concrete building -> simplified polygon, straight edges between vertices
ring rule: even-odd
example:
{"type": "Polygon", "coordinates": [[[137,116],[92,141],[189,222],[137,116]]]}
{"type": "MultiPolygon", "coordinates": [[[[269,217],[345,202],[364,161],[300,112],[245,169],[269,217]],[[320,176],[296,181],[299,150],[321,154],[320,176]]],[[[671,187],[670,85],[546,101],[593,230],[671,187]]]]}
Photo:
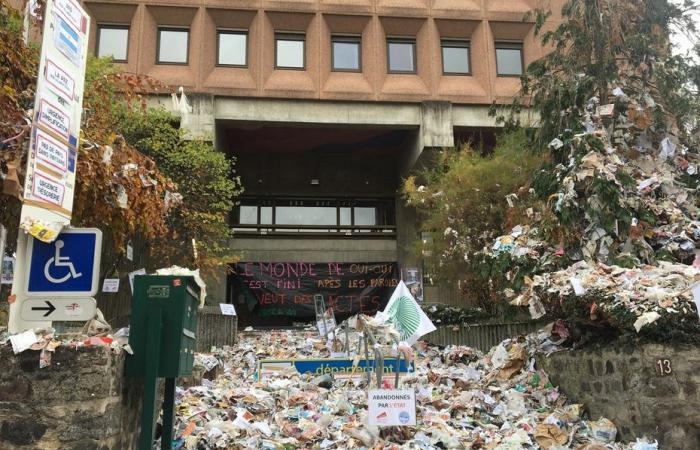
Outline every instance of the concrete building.
{"type": "MultiPolygon", "coordinates": [[[[243,261],[396,262],[403,267],[420,267],[421,261],[408,250],[420,234],[414,219],[397,194],[401,181],[432,149],[452,146],[463,138],[491,139],[496,126],[488,112],[489,104],[510,102],[520,89],[519,76],[525,66],[545,53],[534,35],[534,23],[523,18],[533,7],[551,7],[550,28],[558,24],[563,0],[241,0],[99,1],[82,2],[93,18],[90,49],[99,56],[112,55],[126,71],[145,74],[186,91],[194,111],[181,117],[181,125],[192,137],[212,140],[218,149],[236,158],[236,167],[247,190],[232,218],[232,249],[241,252],[243,261]]],[[[238,294],[230,279],[210,287],[214,301],[235,301],[238,294]]],[[[455,297],[451,289],[426,286],[426,301],[453,302],[455,297]]],[[[170,98],[153,100],[171,108],[170,98]]]]}

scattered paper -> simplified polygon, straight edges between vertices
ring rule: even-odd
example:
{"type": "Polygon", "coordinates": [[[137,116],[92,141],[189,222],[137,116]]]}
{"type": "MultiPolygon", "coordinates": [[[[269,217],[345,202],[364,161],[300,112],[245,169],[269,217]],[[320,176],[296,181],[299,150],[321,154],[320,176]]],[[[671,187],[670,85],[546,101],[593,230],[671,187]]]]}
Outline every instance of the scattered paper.
{"type": "Polygon", "coordinates": [[[571,277],[569,280],[574,290],[574,292],[577,296],[581,296],[585,294],[586,290],[583,286],[581,280],[575,277],[571,277]]]}
{"type": "Polygon", "coordinates": [[[22,352],[32,347],[31,346],[39,341],[39,339],[32,329],[27,331],[17,334],[10,336],[10,340],[14,353],[17,354],[22,352]]]}
{"type": "Polygon", "coordinates": [[[647,312],[638,317],[634,323],[634,327],[638,334],[642,327],[643,327],[654,322],[661,317],[660,314],[654,311],[650,311],[652,312],[647,312]]]}
{"type": "Polygon", "coordinates": [[[700,282],[695,284],[692,288],[693,300],[696,306],[696,309],[698,313],[699,319],[700,317],[700,282]]]}

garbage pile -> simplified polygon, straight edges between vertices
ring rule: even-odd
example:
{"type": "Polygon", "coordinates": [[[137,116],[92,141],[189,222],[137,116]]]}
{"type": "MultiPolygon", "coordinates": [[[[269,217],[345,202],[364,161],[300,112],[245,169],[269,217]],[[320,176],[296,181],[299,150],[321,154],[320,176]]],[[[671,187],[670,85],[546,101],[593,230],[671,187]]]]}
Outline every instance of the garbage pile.
{"type": "Polygon", "coordinates": [[[547,192],[547,203],[533,203],[524,197],[518,205],[510,197],[509,205],[530,210],[529,223],[518,224],[509,234],[500,237],[484,252],[495,259],[505,253],[512,256],[514,270],[525,261],[535,262],[535,269],[529,269],[525,291],[511,303],[529,306],[533,316],[557,312],[553,308],[558,302],[584,296],[583,291],[600,296],[583,305],[590,309],[594,303],[601,310],[625,308],[630,314],[619,322],[620,327],[638,330],[659,314],[686,315],[692,310],[690,288],[699,279],[700,257],[700,223],[698,217],[700,174],[700,156],[693,145],[684,145],[678,137],[681,133],[649,94],[635,89],[621,81],[609,94],[607,103],[596,97],[590,99],[580,115],[582,133],[568,131],[548,144],[552,154],[561,161],[549,175],[553,191],[547,192]]]}
{"type": "Polygon", "coordinates": [[[645,266],[629,269],[617,266],[608,266],[602,263],[594,264],[581,260],[564,270],[534,276],[527,289],[510,302],[514,305],[528,306],[534,319],[544,316],[546,311],[555,312],[557,316],[568,317],[578,312],[571,310],[578,307],[591,320],[605,320],[612,325],[632,329],[638,333],[646,326],[666,317],[677,328],[682,322],[697,323],[700,305],[693,293],[693,287],[700,279],[700,271],[696,267],[661,261],[658,266],[645,266]]]}
{"type": "Polygon", "coordinates": [[[533,354],[543,346],[552,346],[550,330],[546,329],[530,336],[504,341],[485,355],[473,348],[454,346],[442,349],[420,342],[415,346],[413,371],[401,377],[400,388],[416,390],[417,426],[379,427],[369,426],[367,405],[368,380],[364,377],[344,378],[309,373],[283,372],[260,379],[256,378],[257,362],[262,359],[330,358],[326,342],[313,332],[294,331],[274,332],[243,332],[236,347],[216,350],[202,360],[218,359],[223,368],[222,375],[212,381],[202,379],[203,385],[177,391],[174,448],[192,450],[221,449],[259,449],[274,450],[303,448],[312,449],[466,449],[470,448],[519,449],[523,447],[597,449],[657,448],[656,443],[643,441],[626,445],[614,442],[617,430],[612,422],[603,418],[586,419],[582,406],[568,403],[544,372],[535,368],[533,354]]]}
{"type": "Polygon", "coordinates": [[[129,327],[122,328],[114,332],[111,327],[105,320],[101,311],[98,308],[95,317],[87,321],[80,332],[64,333],[59,335],[53,327],[44,327],[26,330],[20,333],[12,334],[6,331],[0,331],[0,346],[10,345],[14,354],[18,354],[28,350],[40,351],[39,368],[45,368],[51,366],[52,356],[57,348],[62,347],[77,349],[82,347],[103,346],[109,347],[116,353],[124,352],[134,354],[128,342],[129,334],[129,327]]]}

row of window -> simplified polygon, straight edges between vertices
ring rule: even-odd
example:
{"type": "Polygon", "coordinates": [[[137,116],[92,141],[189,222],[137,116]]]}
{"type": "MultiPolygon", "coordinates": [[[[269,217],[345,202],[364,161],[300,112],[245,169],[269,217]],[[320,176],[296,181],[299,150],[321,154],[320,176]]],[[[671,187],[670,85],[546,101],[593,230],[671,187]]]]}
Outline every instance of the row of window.
{"type": "MultiPolygon", "coordinates": [[[[189,51],[189,30],[185,28],[159,27],[156,62],[160,64],[187,64],[189,51]]],[[[246,67],[248,63],[248,35],[246,31],[236,30],[217,30],[217,65],[233,67],[246,67]]],[[[306,65],[305,50],[305,35],[300,33],[277,33],[275,37],[275,68],[304,70],[306,65]]],[[[331,68],[335,71],[362,72],[361,38],[357,36],[335,36],[331,36],[331,68]]],[[[99,25],[98,30],[97,56],[112,56],[116,62],[126,62],[128,57],[129,26],[99,25]]],[[[387,38],[387,65],[389,73],[416,73],[416,40],[409,38],[387,38]]],[[[442,65],[443,73],[451,75],[471,75],[470,44],[467,40],[446,39],[441,41],[442,65]]],[[[520,76],[523,71],[523,48],[521,43],[505,42],[495,42],[496,52],[497,74],[501,76],[520,76]]]]}
{"type": "Polygon", "coordinates": [[[354,227],[361,226],[382,226],[394,224],[393,204],[391,200],[370,199],[364,200],[326,199],[243,199],[240,205],[234,209],[232,216],[234,226],[239,225],[300,226],[354,227]]]}

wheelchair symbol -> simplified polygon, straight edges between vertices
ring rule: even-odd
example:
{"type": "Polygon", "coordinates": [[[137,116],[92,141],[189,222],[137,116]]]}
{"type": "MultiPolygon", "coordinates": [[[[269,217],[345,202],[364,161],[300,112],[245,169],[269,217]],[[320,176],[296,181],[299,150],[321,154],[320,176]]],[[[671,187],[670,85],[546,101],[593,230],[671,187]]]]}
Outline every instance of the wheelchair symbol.
{"type": "Polygon", "coordinates": [[[57,240],[55,246],[55,256],[48,260],[44,268],[44,274],[46,279],[52,283],[59,284],[64,282],[72,278],[76,279],[83,275],[81,273],[77,272],[72,262],[70,262],[70,257],[66,256],[60,256],[61,248],[65,247],[63,240],[57,240]],[[69,269],[67,273],[62,277],[58,278],[51,276],[51,270],[52,266],[57,267],[68,267],[69,269]]]}

